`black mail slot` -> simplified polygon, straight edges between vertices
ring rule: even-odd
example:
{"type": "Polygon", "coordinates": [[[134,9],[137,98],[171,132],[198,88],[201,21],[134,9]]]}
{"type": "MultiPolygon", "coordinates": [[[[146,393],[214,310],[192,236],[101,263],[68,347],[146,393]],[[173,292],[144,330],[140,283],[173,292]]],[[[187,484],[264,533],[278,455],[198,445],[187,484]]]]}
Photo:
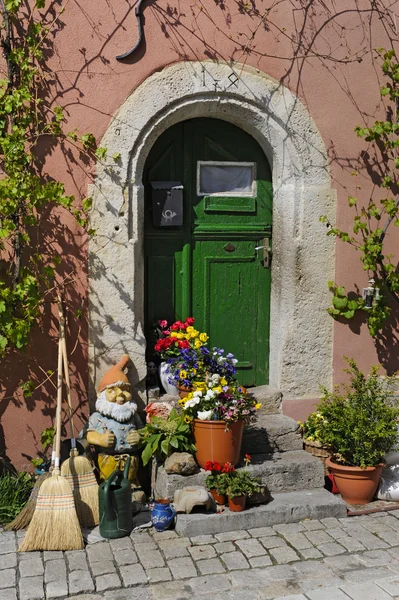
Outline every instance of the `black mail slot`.
{"type": "Polygon", "coordinates": [[[183,183],[174,181],[151,181],[152,193],[152,202],[153,224],[157,227],[178,227],[183,225],[183,183]]]}

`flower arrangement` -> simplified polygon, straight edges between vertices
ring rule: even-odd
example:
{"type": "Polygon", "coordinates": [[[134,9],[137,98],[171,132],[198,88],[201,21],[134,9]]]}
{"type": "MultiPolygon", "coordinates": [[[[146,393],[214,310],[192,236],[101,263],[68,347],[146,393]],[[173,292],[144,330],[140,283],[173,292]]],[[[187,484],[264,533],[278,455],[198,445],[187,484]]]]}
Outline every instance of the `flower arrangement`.
{"type": "Polygon", "coordinates": [[[212,472],[206,476],[205,483],[206,487],[210,490],[214,489],[219,492],[219,482],[221,479],[222,468],[221,464],[217,461],[208,461],[205,465],[205,470],[212,472]]]}
{"type": "Polygon", "coordinates": [[[322,443],[322,435],[323,425],[325,421],[325,418],[321,411],[322,410],[316,410],[310,414],[305,422],[299,421],[298,422],[301,428],[304,439],[310,442],[316,442],[322,443]]]}
{"type": "Polygon", "coordinates": [[[261,403],[258,403],[255,398],[248,393],[244,387],[235,382],[229,384],[225,378],[217,374],[213,374],[209,385],[205,382],[197,382],[195,390],[189,393],[187,397],[179,400],[179,404],[182,408],[184,414],[190,419],[213,420],[229,422],[241,420],[248,424],[254,421],[257,410],[261,407],[261,403]]]}
{"type": "Polygon", "coordinates": [[[208,341],[208,334],[200,332],[193,327],[195,321],[193,317],[189,317],[184,321],[177,321],[169,326],[167,320],[162,320],[158,322],[159,327],[160,337],[155,345],[155,350],[160,356],[162,360],[168,360],[169,358],[178,357],[181,351],[189,349],[199,350],[208,341]]]}

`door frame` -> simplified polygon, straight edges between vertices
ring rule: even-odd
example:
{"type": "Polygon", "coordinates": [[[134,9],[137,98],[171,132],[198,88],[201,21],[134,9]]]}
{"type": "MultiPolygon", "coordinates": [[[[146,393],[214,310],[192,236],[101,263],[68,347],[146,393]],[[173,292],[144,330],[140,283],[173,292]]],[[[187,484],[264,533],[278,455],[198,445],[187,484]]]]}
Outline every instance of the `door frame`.
{"type": "Polygon", "coordinates": [[[143,325],[144,305],[143,226],[144,204],[143,169],[150,149],[160,134],[178,121],[199,117],[213,117],[231,122],[253,136],[263,150],[272,169],[273,197],[273,243],[270,344],[270,386],[281,390],[286,398],[318,397],[320,382],[330,389],[332,384],[332,345],[333,321],[326,311],[329,301],[327,280],[335,280],[334,241],[326,235],[318,217],[325,213],[332,221],[335,215],[336,191],[332,189],[326,148],[314,122],[303,104],[290,90],[259,70],[237,65],[238,81],[231,86],[231,66],[204,61],[178,63],[148,77],[125,101],[112,121],[101,142],[108,150],[108,155],[119,154],[118,164],[111,169],[98,163],[96,183],[88,190],[94,200],[90,220],[97,233],[89,242],[89,354],[90,398],[95,397],[95,385],[104,370],[124,352],[130,353],[133,364],[130,374],[136,397],[144,399],[146,370],[143,325]],[[212,79],[220,82],[216,92],[212,83],[212,79]],[[209,77],[203,78],[204,68],[209,77]]]}

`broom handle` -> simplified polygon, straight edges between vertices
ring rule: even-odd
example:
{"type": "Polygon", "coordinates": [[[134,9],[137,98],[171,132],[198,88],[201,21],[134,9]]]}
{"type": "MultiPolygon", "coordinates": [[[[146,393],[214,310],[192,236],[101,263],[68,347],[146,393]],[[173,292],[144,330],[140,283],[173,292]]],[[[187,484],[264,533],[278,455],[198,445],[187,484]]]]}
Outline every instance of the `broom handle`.
{"type": "Polygon", "coordinates": [[[58,301],[59,315],[60,323],[62,320],[64,334],[61,339],[61,343],[63,360],[63,365],[66,385],[67,399],[69,411],[69,417],[71,432],[71,447],[76,448],[75,434],[75,430],[73,420],[73,413],[71,397],[71,391],[69,373],[69,366],[67,354],[67,350],[65,332],[65,322],[61,298],[58,296],[58,301]]]}
{"type": "Polygon", "coordinates": [[[63,319],[59,319],[59,332],[58,355],[57,380],[57,400],[56,423],[56,439],[55,462],[55,467],[53,473],[55,475],[60,475],[60,457],[61,435],[61,415],[62,395],[63,375],[62,371],[63,367],[62,342],[64,335],[64,328],[63,319]]]}

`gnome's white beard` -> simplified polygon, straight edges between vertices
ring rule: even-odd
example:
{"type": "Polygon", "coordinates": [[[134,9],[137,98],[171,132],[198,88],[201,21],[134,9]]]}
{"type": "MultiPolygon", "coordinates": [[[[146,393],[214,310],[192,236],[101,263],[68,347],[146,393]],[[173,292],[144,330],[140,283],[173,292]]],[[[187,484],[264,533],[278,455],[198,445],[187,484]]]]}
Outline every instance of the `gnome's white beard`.
{"type": "Polygon", "coordinates": [[[98,397],[96,403],[96,410],[103,415],[111,418],[117,421],[122,423],[130,420],[137,411],[137,405],[133,402],[127,402],[123,405],[119,405],[114,402],[109,402],[106,398],[106,391],[104,390],[98,397]]]}

